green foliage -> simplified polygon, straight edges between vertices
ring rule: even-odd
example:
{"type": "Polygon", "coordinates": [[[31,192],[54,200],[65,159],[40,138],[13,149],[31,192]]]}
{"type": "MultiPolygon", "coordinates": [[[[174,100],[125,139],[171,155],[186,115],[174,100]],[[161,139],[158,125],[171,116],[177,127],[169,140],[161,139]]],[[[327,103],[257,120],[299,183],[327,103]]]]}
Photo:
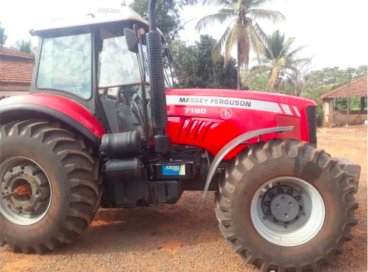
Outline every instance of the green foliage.
{"type": "Polygon", "coordinates": [[[236,78],[237,74],[236,67],[236,63],[234,59],[231,58],[226,68],[224,68],[224,57],[220,57],[217,61],[212,58],[212,48],[216,45],[216,40],[207,35],[201,35],[200,40],[193,45],[188,45],[182,41],[175,41],[172,45],[172,50],[174,57],[174,73],[177,84],[181,88],[225,88],[236,89],[236,78]]]}
{"type": "Polygon", "coordinates": [[[256,21],[259,19],[266,19],[275,22],[284,20],[284,16],[280,12],[271,10],[260,9],[259,7],[267,1],[260,0],[203,0],[204,5],[205,4],[221,7],[217,13],[205,16],[197,24],[196,29],[200,31],[216,23],[229,25],[214,48],[215,56],[220,51],[224,50],[224,65],[226,66],[231,58],[231,52],[234,46],[236,46],[238,52],[237,56],[238,70],[237,68],[238,76],[237,88],[240,89],[241,81],[240,70],[241,66],[247,67],[249,63],[249,55],[251,47],[258,57],[263,50],[262,38],[264,38],[265,34],[256,21]]]}
{"type": "MultiPolygon", "coordinates": [[[[250,70],[256,74],[267,74],[268,80],[267,88],[271,91],[278,91],[283,78],[289,77],[291,83],[297,87],[296,83],[297,75],[293,76],[298,70],[298,66],[302,66],[310,62],[310,59],[306,58],[299,58],[295,56],[305,47],[299,47],[292,50],[292,46],[295,40],[293,37],[286,39],[285,34],[281,34],[279,30],[275,30],[271,35],[267,35],[264,39],[264,45],[265,43],[264,51],[260,60],[260,65],[254,67],[250,70]]],[[[294,95],[298,95],[297,91],[294,95]]]]}
{"type": "MultiPolygon", "coordinates": [[[[177,36],[180,29],[180,25],[181,21],[180,16],[180,11],[181,5],[185,3],[177,4],[177,2],[172,1],[158,0],[156,7],[156,14],[157,26],[163,33],[168,39],[170,41],[174,40],[177,36]]],[[[148,6],[149,0],[135,0],[130,6],[134,11],[141,15],[144,19],[148,20],[148,6]]]]}
{"type": "Polygon", "coordinates": [[[32,54],[33,54],[32,47],[32,41],[30,40],[27,41],[22,39],[23,40],[17,40],[14,47],[17,50],[21,52],[32,54]]]}
{"type": "Polygon", "coordinates": [[[4,29],[1,25],[1,21],[0,24],[0,46],[3,46],[1,47],[5,46],[6,41],[8,37],[6,34],[6,32],[5,27],[4,29]]]}
{"type": "MultiPolygon", "coordinates": [[[[348,83],[348,79],[349,69],[341,69],[338,67],[333,67],[331,68],[325,68],[308,72],[301,77],[299,85],[300,87],[300,96],[316,101],[318,105],[317,112],[317,117],[322,117],[323,112],[322,107],[322,101],[319,97],[323,94],[329,91],[337,88],[348,83]]],[[[267,72],[257,73],[256,74],[248,72],[244,74],[244,77],[250,90],[259,91],[270,91],[267,89],[268,77],[267,72]]],[[[350,68],[351,81],[367,76],[367,66],[363,65],[356,68],[350,68]]],[[[294,95],[295,86],[291,85],[289,80],[281,80],[279,86],[279,92],[283,94],[294,95]]],[[[347,109],[347,98],[336,99],[335,105],[336,109],[345,110],[347,109]]],[[[351,110],[360,110],[360,98],[350,98],[350,104],[351,110]]]]}

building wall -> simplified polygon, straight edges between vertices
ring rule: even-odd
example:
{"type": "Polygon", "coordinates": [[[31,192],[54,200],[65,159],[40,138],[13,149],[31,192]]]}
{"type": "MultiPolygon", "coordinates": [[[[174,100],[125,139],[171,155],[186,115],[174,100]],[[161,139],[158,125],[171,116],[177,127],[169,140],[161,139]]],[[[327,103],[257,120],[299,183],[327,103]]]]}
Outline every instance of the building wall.
{"type": "Polygon", "coordinates": [[[322,123],[323,121],[323,126],[324,126],[328,127],[332,125],[333,121],[333,113],[334,115],[333,108],[333,99],[324,99],[323,102],[323,118],[322,123]]]}
{"type": "Polygon", "coordinates": [[[346,125],[348,120],[349,119],[349,125],[359,125],[364,124],[364,123],[367,119],[367,114],[365,113],[361,114],[349,114],[349,118],[348,117],[347,115],[337,115],[339,114],[334,115],[334,118],[333,123],[336,125],[346,125]]]}

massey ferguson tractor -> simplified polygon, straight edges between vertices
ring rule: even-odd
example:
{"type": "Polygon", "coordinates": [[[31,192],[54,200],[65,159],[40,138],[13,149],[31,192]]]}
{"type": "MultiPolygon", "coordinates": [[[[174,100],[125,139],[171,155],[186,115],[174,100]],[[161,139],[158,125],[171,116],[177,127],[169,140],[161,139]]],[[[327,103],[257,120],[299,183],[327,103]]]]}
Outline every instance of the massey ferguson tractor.
{"type": "Polygon", "coordinates": [[[155,0],[150,0],[148,9],[149,23],[127,7],[100,9],[85,16],[53,20],[44,27],[31,29],[31,34],[40,37],[30,94],[3,99],[0,103],[1,127],[1,202],[1,244],[8,244],[11,250],[26,253],[52,251],[72,242],[88,228],[99,207],[120,208],[176,203],[184,191],[203,191],[203,196],[214,190],[217,204],[215,211],[221,232],[230,246],[247,263],[252,264],[263,271],[317,271],[321,265],[331,263],[335,255],[343,252],[344,243],[352,239],[351,230],[357,223],[354,214],[358,206],[353,196],[358,190],[360,166],[346,159],[332,157],[322,149],[317,149],[316,124],[316,102],[301,98],[261,92],[202,89],[173,89],[170,66],[172,57],[163,35],[156,27],[155,0]]]}

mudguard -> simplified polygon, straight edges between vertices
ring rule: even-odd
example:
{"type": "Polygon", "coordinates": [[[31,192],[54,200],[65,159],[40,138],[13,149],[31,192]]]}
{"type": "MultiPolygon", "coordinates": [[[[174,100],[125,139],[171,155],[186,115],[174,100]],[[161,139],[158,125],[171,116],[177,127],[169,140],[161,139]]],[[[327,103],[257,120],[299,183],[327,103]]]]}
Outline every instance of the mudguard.
{"type": "Polygon", "coordinates": [[[55,118],[74,128],[94,143],[98,144],[101,136],[105,134],[105,130],[97,119],[84,107],[78,103],[67,98],[55,95],[45,94],[31,94],[27,95],[17,96],[6,98],[0,101],[0,115],[2,118],[6,118],[7,114],[17,115],[21,116],[26,112],[38,112],[55,118]]]}
{"type": "Polygon", "coordinates": [[[269,133],[279,133],[293,130],[294,126],[289,126],[287,127],[276,127],[264,129],[255,130],[253,131],[247,132],[235,138],[226,144],[218,153],[214,159],[210,167],[207,177],[205,187],[203,193],[203,197],[205,197],[207,193],[209,186],[216,169],[220,163],[223,158],[233,149],[240,144],[248,140],[261,135],[269,133]]]}

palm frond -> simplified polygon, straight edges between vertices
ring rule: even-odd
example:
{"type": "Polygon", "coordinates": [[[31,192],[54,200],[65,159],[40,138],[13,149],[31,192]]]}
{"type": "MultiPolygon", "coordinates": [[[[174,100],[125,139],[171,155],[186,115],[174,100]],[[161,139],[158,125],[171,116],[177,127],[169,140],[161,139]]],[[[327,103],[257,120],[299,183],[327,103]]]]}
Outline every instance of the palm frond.
{"type": "Polygon", "coordinates": [[[252,7],[258,7],[264,4],[273,1],[271,0],[253,0],[251,5],[249,6],[252,7]]]}
{"type": "Polygon", "coordinates": [[[197,31],[201,31],[205,28],[210,25],[216,24],[217,23],[222,24],[229,20],[234,19],[235,17],[233,10],[229,9],[221,9],[219,12],[214,14],[208,15],[199,20],[195,28],[197,31]]]}
{"type": "Polygon", "coordinates": [[[290,37],[290,39],[289,37],[285,43],[284,41],[284,43],[281,50],[279,54],[280,56],[289,55],[289,53],[288,53],[292,44],[294,43],[295,39],[294,37],[290,37]]]}
{"type": "Polygon", "coordinates": [[[256,54],[256,58],[257,56],[258,63],[260,63],[260,55],[264,50],[264,45],[263,45],[261,37],[260,37],[252,24],[253,23],[249,23],[248,27],[247,27],[250,39],[252,49],[256,54]]]}
{"type": "Polygon", "coordinates": [[[301,46],[295,49],[289,53],[287,54],[289,58],[292,58],[306,47],[307,46],[301,46]]]}
{"type": "Polygon", "coordinates": [[[285,20],[285,17],[281,12],[272,10],[262,9],[249,9],[248,12],[249,16],[250,14],[252,18],[257,19],[263,19],[272,20],[274,24],[275,23],[280,22],[285,20]]]}
{"type": "Polygon", "coordinates": [[[249,22],[250,21],[252,23],[253,27],[255,30],[257,34],[261,39],[263,41],[265,41],[267,39],[267,35],[258,24],[256,21],[251,19],[252,18],[247,18],[249,22]]]}
{"type": "Polygon", "coordinates": [[[229,7],[234,5],[233,1],[229,0],[202,0],[202,5],[220,6],[225,7],[229,7]]]}
{"type": "Polygon", "coordinates": [[[224,57],[224,67],[226,67],[231,57],[231,51],[238,39],[238,32],[239,24],[237,21],[232,28],[230,36],[227,40],[225,48],[224,57]]]}
{"type": "Polygon", "coordinates": [[[251,76],[259,74],[265,74],[263,73],[271,71],[272,67],[267,65],[256,65],[258,66],[253,66],[249,71],[249,73],[251,76]]]}
{"type": "MultiPolygon", "coordinates": [[[[221,50],[225,47],[228,40],[231,34],[232,29],[229,25],[221,37],[217,42],[214,47],[212,51],[212,56],[214,60],[216,60],[220,58],[221,54],[221,50]]],[[[234,21],[233,21],[229,24],[231,25],[234,21]]]]}

